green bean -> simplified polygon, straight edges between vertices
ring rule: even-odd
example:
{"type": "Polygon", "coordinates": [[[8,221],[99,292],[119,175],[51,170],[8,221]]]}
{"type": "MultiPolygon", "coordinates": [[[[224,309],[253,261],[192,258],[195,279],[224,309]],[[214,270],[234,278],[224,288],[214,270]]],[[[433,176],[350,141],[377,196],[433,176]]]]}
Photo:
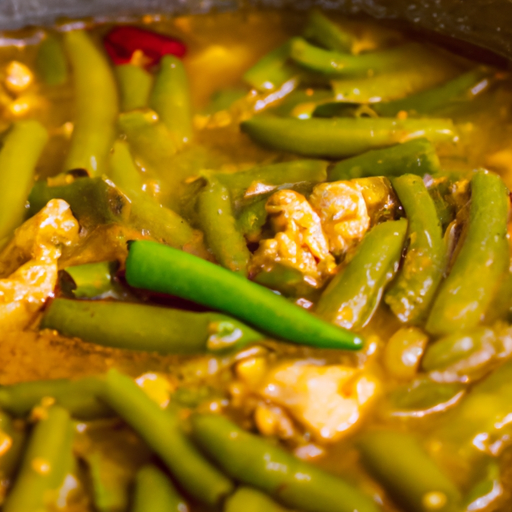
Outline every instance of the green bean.
{"type": "Polygon", "coordinates": [[[48,186],[46,182],[39,182],[34,185],[29,197],[30,206],[29,213],[32,215],[36,213],[51,199],[57,198],[62,199],[69,203],[73,213],[77,218],[82,226],[94,228],[99,224],[113,224],[132,227],[164,243],[192,252],[201,256],[207,256],[200,233],[192,229],[190,225],[179,215],[173,211],[160,205],[149,196],[143,194],[127,196],[120,191],[111,181],[99,178],[80,178],[68,185],[60,186],[48,186]]]}
{"type": "Polygon", "coordinates": [[[307,119],[282,118],[263,116],[256,116],[241,124],[242,131],[248,134],[254,141],[274,149],[311,157],[342,158],[359,154],[372,149],[382,148],[411,140],[425,137],[432,142],[452,141],[456,139],[456,133],[452,121],[441,119],[407,119],[403,120],[384,118],[350,118],[328,119],[317,118],[307,119]]]}
{"type": "Polygon", "coordinates": [[[6,492],[13,476],[14,476],[19,466],[26,439],[25,429],[16,425],[12,418],[1,410],[0,412],[0,504],[4,501],[6,492]]]}
{"type": "Polygon", "coordinates": [[[403,323],[417,324],[425,319],[445,270],[447,255],[442,229],[435,205],[421,177],[407,174],[392,180],[393,186],[404,209],[408,222],[408,231],[407,235],[409,242],[403,264],[395,280],[385,295],[384,299],[394,313],[403,323]]]}
{"type": "Polygon", "coordinates": [[[54,300],[45,311],[40,328],[55,329],[64,336],[80,338],[84,341],[104,346],[135,350],[152,351],[164,354],[200,354],[209,351],[216,352],[228,349],[238,349],[248,344],[260,341],[265,337],[247,326],[227,316],[213,312],[199,313],[134,303],[91,301],[79,301],[59,298],[54,300]]]}
{"type": "Polygon", "coordinates": [[[30,188],[33,182],[36,164],[48,139],[48,134],[45,128],[37,121],[19,121],[14,124],[3,140],[3,145],[0,152],[0,239],[11,235],[14,229],[20,225],[25,215],[25,205],[30,188]]]}
{"type": "Polygon", "coordinates": [[[243,208],[238,217],[237,222],[238,230],[246,237],[248,241],[258,241],[260,235],[263,227],[267,221],[268,213],[266,210],[267,197],[263,198],[250,204],[243,208]]]}
{"type": "Polygon", "coordinates": [[[243,171],[232,173],[215,173],[214,176],[221,184],[228,188],[232,196],[233,201],[236,202],[243,198],[247,190],[254,184],[261,183],[269,187],[275,187],[286,184],[293,184],[303,182],[319,183],[325,181],[327,176],[327,162],[320,160],[295,160],[293,161],[259,166],[243,171]]]}
{"type": "Polygon", "coordinates": [[[200,227],[205,234],[207,244],[219,264],[237,274],[247,277],[250,254],[243,235],[238,229],[233,213],[229,190],[212,176],[198,196],[198,219],[200,227]]]}
{"type": "Polygon", "coordinates": [[[75,106],[76,111],[71,144],[64,166],[64,171],[80,168],[85,169],[93,176],[101,175],[106,169],[106,160],[115,136],[115,124],[118,112],[118,95],[114,77],[109,63],[86,32],[80,30],[65,32],[64,37],[65,46],[74,74],[75,106]]]}
{"type": "Polygon", "coordinates": [[[261,92],[274,90],[280,88],[286,83],[292,80],[297,80],[297,76],[299,72],[296,66],[288,63],[288,59],[290,51],[290,42],[288,41],[281,46],[271,51],[262,58],[242,76],[244,81],[254,88],[261,92]]]}
{"type": "Polygon", "coordinates": [[[317,107],[325,102],[334,101],[334,95],[332,90],[325,90],[316,88],[312,89],[308,89],[304,90],[302,89],[293,91],[286,95],[283,99],[277,106],[268,108],[267,111],[273,115],[287,117],[287,116],[303,118],[310,118],[317,107]]]}
{"type": "Polygon", "coordinates": [[[287,509],[284,508],[265,494],[255,489],[248,487],[239,487],[233,495],[229,497],[223,510],[225,512],[286,512],[287,509]]]}
{"type": "Polygon", "coordinates": [[[392,117],[403,111],[422,115],[431,114],[437,110],[470,101],[476,96],[489,89],[492,81],[489,70],[483,67],[478,67],[434,88],[431,88],[408,97],[388,102],[384,102],[373,105],[374,110],[381,116],[392,117]]]}
{"type": "Polygon", "coordinates": [[[353,35],[343,30],[337,25],[328,19],[321,11],[314,9],[309,13],[307,24],[304,30],[303,35],[306,39],[311,40],[328,49],[341,53],[351,53],[353,47],[356,39],[353,35]]]}
{"type": "Polygon", "coordinates": [[[93,298],[101,296],[111,291],[112,287],[112,279],[113,267],[110,262],[100,262],[74,266],[65,268],[65,272],[70,276],[74,283],[73,295],[77,298],[93,298]]]}
{"type": "Polygon", "coordinates": [[[324,291],[316,306],[316,313],[325,320],[347,328],[359,329],[367,323],[375,311],[379,304],[385,287],[396,273],[401,256],[408,223],[404,219],[397,221],[387,221],[377,225],[364,237],[355,255],[346,268],[335,276],[324,291]]]}
{"type": "Polygon", "coordinates": [[[181,144],[178,139],[163,123],[158,121],[158,117],[153,110],[137,110],[130,112],[124,113],[119,116],[118,123],[121,130],[127,137],[127,141],[134,151],[143,161],[151,166],[158,172],[163,170],[166,166],[171,158],[175,155],[181,144]]]}
{"type": "Polygon", "coordinates": [[[334,51],[326,50],[312,45],[300,37],[296,37],[291,40],[290,47],[290,58],[298,64],[311,71],[331,77],[350,76],[348,77],[359,76],[364,77],[371,76],[381,73],[388,73],[402,70],[408,66],[410,62],[417,62],[432,60],[434,52],[424,44],[410,43],[388,49],[355,56],[334,51]]]}
{"type": "Polygon", "coordinates": [[[189,512],[189,506],[180,495],[168,477],[159,469],[153,465],[146,465],[138,471],[135,482],[135,492],[131,512],[189,512]]]}
{"type": "Polygon", "coordinates": [[[149,102],[150,107],[156,111],[160,119],[170,132],[177,135],[180,141],[187,142],[191,140],[193,130],[192,123],[192,111],[188,80],[185,69],[181,60],[172,55],[165,55],[160,62],[160,68],[157,74],[149,102]]]}
{"type": "Polygon", "coordinates": [[[110,156],[109,169],[108,175],[117,186],[128,193],[134,193],[141,192],[144,188],[144,179],[141,173],[133,161],[128,144],[124,141],[118,140],[113,144],[113,149],[110,156]]]}
{"type": "Polygon", "coordinates": [[[151,74],[142,67],[134,64],[122,64],[114,67],[114,72],[119,86],[121,111],[125,112],[136,109],[144,108],[148,106],[149,99],[153,83],[153,78],[151,74]]]}
{"type": "Polygon", "coordinates": [[[93,451],[85,454],[84,458],[87,464],[88,472],[92,486],[92,497],[94,505],[94,510],[98,512],[121,512],[127,509],[129,499],[128,492],[129,483],[126,477],[115,463],[110,461],[107,456],[99,451],[93,451]]]}
{"type": "Polygon", "coordinates": [[[201,455],[182,431],[177,416],[177,412],[170,410],[163,410],[140,389],[132,379],[113,370],[109,370],[105,380],[106,384],[104,399],[145,441],[156,453],[162,460],[183,489],[202,503],[210,505],[218,504],[221,499],[232,492],[233,487],[231,481],[222,474],[205,459],[201,455]]]}
{"type": "Polygon", "coordinates": [[[217,91],[212,95],[208,104],[205,108],[201,110],[201,115],[207,116],[216,114],[216,113],[229,110],[233,105],[247,97],[248,93],[246,87],[239,87],[235,88],[228,88],[217,91]]]}
{"type": "Polygon", "coordinates": [[[428,174],[437,174],[440,170],[440,163],[434,145],[426,139],[421,138],[383,149],[369,151],[358,156],[340,161],[328,171],[329,181],[347,180],[372,176],[398,176],[404,174],[414,174],[421,176],[428,174]]]}
{"type": "Polygon", "coordinates": [[[483,367],[495,358],[497,352],[496,343],[496,336],[492,329],[482,327],[478,327],[441,338],[433,344],[429,345],[422,360],[422,367],[426,372],[451,370],[453,372],[466,374],[475,372],[483,367]]]}
{"type": "Polygon", "coordinates": [[[252,486],[268,494],[289,508],[297,508],[306,512],[376,512],[378,509],[373,500],[343,480],[303,461],[262,438],[244,431],[224,417],[210,414],[194,414],[191,419],[193,437],[204,452],[230,476],[243,484],[252,486]]]}
{"type": "Polygon", "coordinates": [[[48,33],[40,45],[37,52],[35,66],[38,74],[45,83],[50,86],[57,86],[66,83],[68,79],[68,66],[66,56],[61,41],[54,35],[48,33]]]}
{"type": "Polygon", "coordinates": [[[70,467],[72,442],[74,431],[68,412],[56,405],[48,409],[46,414],[33,429],[21,467],[12,489],[5,500],[2,510],[6,512],[32,512],[38,510],[48,510],[50,506],[55,506],[58,496],[58,492],[70,467]]]}
{"type": "Polygon", "coordinates": [[[209,262],[163,245],[145,241],[136,241],[131,244],[126,264],[126,279],[131,286],[172,294],[230,314],[270,334],[289,341],[327,348],[360,349],[363,343],[360,337],[343,329],[331,325],[319,319],[269,290],[209,262]]]}
{"type": "Polygon", "coordinates": [[[427,512],[433,510],[444,512],[459,510],[460,494],[457,488],[438,466],[421,448],[414,437],[403,432],[383,431],[374,431],[363,434],[360,438],[358,444],[362,457],[363,464],[376,479],[381,483],[398,505],[408,512],[427,512]]]}
{"type": "Polygon", "coordinates": [[[48,400],[53,401],[68,411],[71,416],[81,420],[85,420],[111,416],[113,412],[97,398],[103,384],[97,378],[87,377],[76,380],[62,379],[23,382],[0,387],[0,407],[4,410],[17,417],[26,417],[32,409],[48,400]]]}
{"type": "Polygon", "coordinates": [[[468,227],[459,252],[448,276],[441,285],[427,322],[426,328],[431,334],[442,335],[475,327],[490,304],[509,265],[509,251],[507,238],[508,192],[500,177],[485,171],[479,171],[474,176],[471,183],[471,202],[468,227]]]}

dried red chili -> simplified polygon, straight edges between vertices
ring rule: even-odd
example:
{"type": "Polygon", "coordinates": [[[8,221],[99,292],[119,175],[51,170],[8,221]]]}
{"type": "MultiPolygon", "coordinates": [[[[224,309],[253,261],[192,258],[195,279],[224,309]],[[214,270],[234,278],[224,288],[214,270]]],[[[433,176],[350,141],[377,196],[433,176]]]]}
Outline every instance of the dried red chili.
{"type": "Polygon", "coordinates": [[[106,50],[113,62],[117,65],[130,63],[136,51],[140,51],[144,54],[146,67],[150,67],[158,63],[164,55],[171,54],[182,58],[186,52],[186,46],[180,41],[171,37],[134,26],[120,26],[112,29],[104,38],[104,45],[106,50]]]}

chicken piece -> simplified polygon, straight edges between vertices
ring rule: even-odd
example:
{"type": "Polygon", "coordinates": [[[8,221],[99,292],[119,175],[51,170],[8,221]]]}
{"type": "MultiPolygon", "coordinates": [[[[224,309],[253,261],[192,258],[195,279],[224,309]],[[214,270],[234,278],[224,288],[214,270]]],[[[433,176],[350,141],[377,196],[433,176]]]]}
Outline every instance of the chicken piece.
{"type": "Polygon", "coordinates": [[[61,254],[61,247],[77,242],[79,228],[78,223],[71,213],[69,205],[61,200],[52,200],[36,215],[24,223],[15,233],[13,239],[0,255],[0,296],[0,322],[3,332],[23,329],[31,322],[48,297],[52,295],[57,282],[58,272],[57,262],[61,254]]]}
{"type": "Polygon", "coordinates": [[[365,375],[359,370],[347,366],[337,365],[317,365],[304,361],[285,362],[268,373],[263,383],[256,391],[262,397],[283,408],[299,423],[308,429],[318,441],[337,441],[359,421],[370,399],[375,396],[379,384],[374,377],[365,375]]]}
{"type": "Polygon", "coordinates": [[[312,206],[320,217],[323,227],[328,239],[330,251],[336,255],[343,255],[363,238],[370,225],[370,220],[363,195],[357,186],[348,180],[329,183],[325,183],[315,186],[309,200],[312,206]]]}
{"type": "Polygon", "coordinates": [[[362,194],[365,202],[370,220],[370,225],[372,226],[385,220],[393,219],[399,203],[389,179],[385,177],[370,177],[355,179],[351,181],[362,194]]]}
{"type": "Polygon", "coordinates": [[[269,272],[279,264],[295,269],[302,273],[306,282],[312,287],[316,288],[321,286],[327,277],[335,271],[336,265],[333,257],[329,252],[328,244],[321,225],[320,218],[310,205],[304,196],[292,190],[283,190],[275,193],[267,200],[266,207],[272,226],[276,233],[275,238],[262,241],[251,262],[251,274],[256,274],[263,271],[269,272]]]}

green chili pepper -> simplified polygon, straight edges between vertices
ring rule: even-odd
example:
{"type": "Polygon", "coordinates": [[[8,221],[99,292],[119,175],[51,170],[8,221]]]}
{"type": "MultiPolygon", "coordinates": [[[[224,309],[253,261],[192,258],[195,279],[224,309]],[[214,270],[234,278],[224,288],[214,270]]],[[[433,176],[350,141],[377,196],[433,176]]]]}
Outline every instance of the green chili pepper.
{"type": "Polygon", "coordinates": [[[408,224],[405,219],[397,221],[389,221],[376,225],[363,239],[355,255],[346,268],[335,276],[324,291],[316,306],[316,312],[321,318],[347,328],[359,329],[367,323],[375,311],[379,304],[385,287],[396,273],[401,256],[408,224]]]}
{"type": "Polygon", "coordinates": [[[352,48],[356,40],[355,36],[342,29],[326,17],[321,11],[315,9],[310,12],[306,26],[303,32],[304,38],[311,40],[328,49],[341,53],[351,53],[352,48]]]}
{"type": "Polygon", "coordinates": [[[426,137],[432,142],[452,141],[456,139],[456,133],[452,121],[440,119],[407,119],[403,120],[384,118],[350,118],[328,119],[316,118],[301,120],[301,119],[273,117],[260,115],[241,123],[241,129],[255,141],[271,148],[311,157],[343,158],[371,150],[426,137]]]}
{"type": "Polygon", "coordinates": [[[379,509],[370,498],[341,479],[310,465],[264,439],[244,431],[224,417],[210,414],[195,414],[191,416],[193,438],[205,452],[230,476],[243,484],[252,486],[268,494],[290,508],[296,508],[306,512],[375,512],[379,509]]]}
{"type": "Polygon", "coordinates": [[[149,104],[157,113],[160,119],[170,132],[177,135],[182,142],[187,142],[191,140],[193,130],[192,127],[192,111],[188,80],[185,69],[181,60],[172,55],[165,55],[160,62],[160,68],[157,74],[152,92],[149,100],[149,104]]]}
{"type": "Polygon", "coordinates": [[[448,276],[441,285],[425,328],[432,334],[441,335],[475,327],[490,304],[509,265],[509,249],[507,240],[508,192],[500,177],[485,171],[480,171],[474,175],[471,184],[471,202],[469,223],[459,252],[448,276]]]}
{"type": "Polygon", "coordinates": [[[168,477],[159,469],[153,465],[146,465],[139,470],[136,477],[132,512],[189,512],[189,506],[183,498],[178,492],[168,477]]]}
{"type": "Polygon", "coordinates": [[[153,78],[151,74],[142,67],[134,64],[123,64],[114,66],[114,71],[120,91],[120,103],[121,111],[125,112],[136,109],[147,108],[150,95],[153,84],[153,78]]]}
{"type": "Polygon", "coordinates": [[[38,74],[45,83],[50,86],[56,86],[64,84],[68,79],[68,66],[66,57],[62,43],[54,34],[47,34],[45,38],[41,43],[38,49],[35,64],[36,69],[38,74]]]}
{"type": "Polygon", "coordinates": [[[372,176],[398,176],[404,174],[414,174],[421,176],[428,174],[437,174],[440,170],[440,163],[434,145],[426,139],[421,138],[383,149],[369,151],[358,156],[340,161],[329,170],[329,181],[346,180],[372,176]]]}
{"type": "Polygon", "coordinates": [[[388,49],[355,56],[334,51],[323,49],[310,44],[302,38],[296,37],[291,40],[290,47],[290,58],[298,64],[311,71],[331,77],[350,76],[359,76],[363,77],[403,70],[410,66],[410,62],[420,62],[424,60],[432,60],[434,52],[425,45],[416,43],[409,43],[388,49]]]}
{"type": "Polygon", "coordinates": [[[34,179],[36,165],[43,149],[48,139],[48,134],[46,130],[38,121],[20,121],[15,123],[5,137],[0,152],[0,239],[10,235],[22,222],[25,214],[25,205],[29,191],[34,179]]]}
{"type": "Polygon", "coordinates": [[[0,387],[0,407],[11,414],[18,417],[26,417],[34,407],[40,405],[46,399],[50,399],[68,411],[70,415],[78,419],[85,420],[111,416],[113,412],[97,398],[102,386],[101,381],[95,378],[89,377],[76,380],[61,379],[24,382],[0,387]]]}
{"type": "Polygon", "coordinates": [[[211,177],[207,179],[207,184],[199,194],[198,199],[198,219],[200,227],[205,234],[207,244],[219,264],[228,269],[243,276],[247,276],[250,254],[243,235],[239,230],[233,214],[230,193],[228,189],[217,179],[211,177]]]}
{"type": "Polygon", "coordinates": [[[243,486],[238,488],[234,494],[227,499],[223,512],[285,512],[288,510],[278,504],[267,495],[253,488],[243,486]]]}
{"type": "Polygon", "coordinates": [[[40,510],[48,510],[51,505],[56,506],[58,495],[58,490],[63,483],[66,475],[70,469],[72,442],[74,431],[69,415],[65,410],[57,406],[52,406],[47,411],[46,415],[37,423],[30,437],[22,465],[13,486],[4,503],[2,509],[6,512],[26,512],[40,510]]]}
{"type": "Polygon", "coordinates": [[[106,384],[104,396],[105,401],[140,435],[162,460],[183,489],[203,504],[216,505],[219,501],[232,492],[233,488],[231,481],[210,464],[196,449],[182,431],[176,412],[172,410],[163,410],[145,394],[132,379],[113,370],[109,370],[105,380],[106,384]]]}
{"type": "Polygon", "coordinates": [[[360,349],[364,343],[359,336],[325,322],[267,289],[211,263],[159,244],[143,241],[136,241],[131,244],[126,266],[126,279],[130,285],[171,294],[226,312],[270,334],[292,342],[327,348],[360,349]]]}
{"type": "Polygon", "coordinates": [[[446,247],[443,237],[442,229],[435,205],[421,177],[408,174],[392,180],[393,186],[404,209],[408,222],[408,236],[409,243],[403,264],[395,280],[385,295],[385,301],[390,307],[393,312],[402,322],[417,324],[425,318],[431,305],[440,282],[446,265],[446,247]]]}
{"type": "Polygon", "coordinates": [[[77,337],[85,341],[100,345],[134,350],[153,351],[165,354],[200,354],[207,351],[216,352],[228,349],[235,350],[251,343],[261,341],[264,337],[249,327],[225,315],[210,312],[204,313],[197,313],[180,310],[133,303],[90,301],[80,301],[65,299],[55,299],[45,311],[40,328],[54,329],[68,337],[77,337]]]}
{"type": "Polygon", "coordinates": [[[392,117],[403,111],[418,114],[431,114],[437,110],[448,107],[453,106],[470,101],[476,96],[489,89],[492,82],[492,77],[488,69],[482,67],[478,67],[463,74],[437,87],[426,90],[405,98],[389,102],[376,103],[373,107],[378,114],[382,116],[392,117]]]}
{"type": "Polygon", "coordinates": [[[425,452],[421,448],[414,437],[403,432],[383,431],[373,431],[363,434],[360,438],[358,444],[362,457],[363,463],[374,477],[380,482],[389,493],[395,502],[407,512],[428,512],[434,510],[445,512],[459,510],[460,493],[454,484],[425,452]]]}
{"type": "Polygon", "coordinates": [[[118,113],[118,95],[114,76],[108,61],[85,31],[69,31],[64,34],[65,47],[74,73],[75,107],[76,111],[71,144],[64,166],[64,171],[80,168],[85,169],[93,176],[101,175],[106,169],[106,160],[115,136],[115,125],[118,113]]]}
{"type": "Polygon", "coordinates": [[[245,82],[255,89],[263,92],[278,89],[291,80],[298,80],[299,71],[296,66],[287,62],[289,57],[290,49],[290,42],[288,41],[270,52],[262,58],[244,74],[243,78],[245,82]]]}

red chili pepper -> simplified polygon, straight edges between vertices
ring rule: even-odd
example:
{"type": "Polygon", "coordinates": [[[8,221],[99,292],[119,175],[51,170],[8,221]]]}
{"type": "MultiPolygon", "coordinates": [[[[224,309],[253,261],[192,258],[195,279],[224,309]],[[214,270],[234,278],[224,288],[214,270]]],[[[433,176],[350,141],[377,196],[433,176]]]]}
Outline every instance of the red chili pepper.
{"type": "Polygon", "coordinates": [[[186,46],[180,41],[171,37],[133,26],[120,26],[112,29],[104,38],[104,45],[106,50],[113,62],[117,65],[130,63],[134,54],[137,50],[141,51],[147,59],[146,67],[150,67],[158,63],[164,55],[171,54],[182,58],[186,52],[186,46]]]}

